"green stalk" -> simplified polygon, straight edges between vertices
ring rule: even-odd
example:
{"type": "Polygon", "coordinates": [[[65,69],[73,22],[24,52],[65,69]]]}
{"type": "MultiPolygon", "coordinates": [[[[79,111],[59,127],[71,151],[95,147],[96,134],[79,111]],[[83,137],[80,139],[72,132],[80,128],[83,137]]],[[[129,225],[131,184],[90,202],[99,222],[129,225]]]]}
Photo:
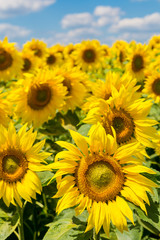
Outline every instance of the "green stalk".
{"type": "Polygon", "coordinates": [[[18,233],[19,231],[19,240],[25,240],[24,235],[23,220],[23,208],[22,208],[18,205],[17,204],[17,208],[19,216],[18,233]]]}
{"type": "Polygon", "coordinates": [[[93,239],[96,240],[100,240],[100,230],[97,235],[94,227],[93,229],[93,239]]]}

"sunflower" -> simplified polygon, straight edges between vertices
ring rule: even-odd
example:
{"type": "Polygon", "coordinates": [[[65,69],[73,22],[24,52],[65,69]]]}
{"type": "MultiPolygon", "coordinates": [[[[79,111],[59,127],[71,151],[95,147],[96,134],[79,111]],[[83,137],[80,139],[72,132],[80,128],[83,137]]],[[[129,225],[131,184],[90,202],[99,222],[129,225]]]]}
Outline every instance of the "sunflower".
{"type": "Polygon", "coordinates": [[[72,43],[68,44],[68,45],[64,47],[64,57],[66,60],[71,57],[72,59],[72,55],[75,49],[76,49],[76,45],[74,45],[72,43]]]}
{"type": "Polygon", "coordinates": [[[51,155],[45,152],[39,152],[44,145],[44,141],[39,142],[33,146],[37,133],[31,129],[26,132],[26,124],[21,128],[17,134],[13,124],[14,123],[10,123],[8,130],[1,126],[0,131],[0,141],[1,146],[0,153],[0,198],[3,198],[3,200],[8,207],[11,203],[15,205],[22,207],[21,197],[27,201],[32,202],[31,198],[36,199],[36,193],[40,194],[42,189],[40,181],[35,171],[45,171],[46,167],[44,159],[51,155]]]}
{"type": "Polygon", "coordinates": [[[53,46],[49,48],[47,48],[47,53],[48,53],[46,58],[42,60],[40,68],[41,67],[43,69],[45,68],[52,69],[56,67],[61,66],[63,63],[62,54],[59,52],[57,52],[57,47],[53,46]]]}
{"type": "Polygon", "coordinates": [[[22,50],[21,55],[23,62],[23,66],[21,70],[22,74],[25,73],[31,73],[35,71],[38,67],[39,66],[39,62],[38,60],[33,53],[34,52],[28,51],[23,51],[22,50]]]}
{"type": "Polygon", "coordinates": [[[160,49],[160,36],[155,36],[157,35],[153,36],[152,37],[149,41],[149,44],[148,45],[151,50],[158,49],[160,49]]]}
{"type": "Polygon", "coordinates": [[[64,46],[60,44],[56,44],[55,46],[54,44],[54,48],[57,50],[55,51],[62,54],[62,59],[64,55],[63,52],[64,54],[64,49],[65,47],[64,46]]]}
{"type": "MultiPolygon", "coordinates": [[[[118,92],[113,86],[112,89],[112,98],[109,103],[103,99],[98,101],[94,107],[92,104],[92,109],[88,113],[87,117],[82,121],[90,124],[95,124],[98,122],[100,122],[106,131],[107,134],[112,134],[112,127],[115,129],[117,137],[117,142],[120,144],[124,144],[135,139],[144,145],[144,146],[153,147],[152,141],[154,141],[157,137],[157,133],[156,129],[152,126],[157,124],[157,121],[151,119],[147,117],[148,114],[152,105],[152,101],[145,101],[144,99],[140,99],[138,94],[134,92],[134,89],[127,89],[122,86],[118,92]]],[[[94,130],[94,126],[92,126],[90,132],[94,130]]]]}
{"type": "Polygon", "coordinates": [[[46,120],[47,122],[49,117],[54,117],[56,113],[56,109],[57,110],[63,107],[66,90],[62,83],[63,79],[61,76],[57,76],[54,71],[49,70],[45,71],[40,70],[35,75],[31,74],[26,74],[24,79],[18,82],[14,90],[13,88],[11,92],[9,98],[12,103],[16,104],[15,108],[15,112],[17,117],[22,119],[23,122],[33,123],[37,127],[42,125],[46,120]]]}
{"type": "Polygon", "coordinates": [[[115,87],[118,91],[123,84],[127,90],[134,90],[132,89],[138,90],[138,85],[136,88],[135,86],[137,82],[135,78],[134,80],[128,73],[124,73],[121,77],[119,73],[109,71],[106,75],[105,80],[106,81],[100,80],[102,79],[97,79],[97,81],[92,83],[91,87],[92,95],[86,99],[86,103],[82,107],[84,111],[89,111],[99,99],[103,99],[107,101],[108,102],[110,102],[112,95],[112,87],[115,87]]]}
{"type": "Polygon", "coordinates": [[[109,46],[105,44],[102,44],[101,47],[103,51],[104,55],[106,58],[110,58],[110,54],[112,54],[110,52],[111,50],[109,46]]]}
{"type": "Polygon", "coordinates": [[[155,103],[159,103],[160,101],[160,73],[158,72],[153,72],[153,74],[149,75],[145,82],[145,85],[143,91],[145,93],[149,95],[147,96],[151,98],[154,99],[155,103]]]}
{"type": "Polygon", "coordinates": [[[68,68],[64,66],[65,67],[60,69],[60,68],[56,70],[56,75],[62,77],[63,79],[62,83],[65,88],[66,88],[67,92],[65,102],[65,104],[62,109],[64,111],[73,110],[77,107],[79,107],[82,105],[87,94],[87,89],[88,75],[75,67],[73,68],[68,68]]]}
{"type": "Polygon", "coordinates": [[[74,52],[73,51],[73,56],[75,60],[75,64],[78,66],[79,66],[85,71],[89,71],[100,68],[101,67],[104,60],[104,54],[103,50],[100,45],[99,41],[95,40],[89,40],[87,41],[82,41],[81,44],[77,44],[76,46],[77,46],[74,52]]]}
{"type": "Polygon", "coordinates": [[[33,39],[30,41],[26,42],[23,46],[23,51],[29,51],[34,52],[32,53],[36,56],[35,57],[42,59],[46,57],[47,55],[47,48],[46,44],[42,41],[34,39],[33,39]]]}
{"type": "Polygon", "coordinates": [[[160,156],[160,131],[158,131],[158,139],[155,141],[154,146],[155,151],[158,156],[160,156]]]}
{"type": "Polygon", "coordinates": [[[134,225],[133,214],[128,204],[127,200],[139,206],[142,210],[146,212],[145,203],[149,204],[149,200],[146,191],[152,192],[152,187],[158,186],[153,182],[140,174],[143,173],[155,174],[152,170],[142,165],[140,160],[132,156],[141,150],[140,143],[133,143],[117,148],[116,138],[106,134],[103,127],[98,123],[94,132],[88,138],[82,136],[78,133],[71,130],[70,131],[72,137],[77,146],[74,145],[67,142],[60,141],[56,142],[62,147],[67,149],[69,151],[63,151],[58,153],[55,158],[55,162],[49,166],[53,169],[59,169],[54,176],[57,180],[57,185],[58,191],[54,197],[55,198],[61,198],[58,202],[56,209],[58,214],[65,209],[75,206],[76,215],[81,214],[87,207],[89,214],[87,227],[85,231],[88,231],[94,227],[97,234],[102,226],[107,236],[109,236],[110,224],[111,221],[120,231],[127,230],[127,223],[126,216],[134,225]]]}
{"type": "Polygon", "coordinates": [[[10,80],[14,78],[18,75],[21,70],[23,62],[19,54],[14,45],[16,44],[12,43],[8,43],[8,40],[6,36],[3,41],[4,42],[0,41],[0,80],[7,81],[5,80],[10,80]]]}
{"type": "Polygon", "coordinates": [[[4,127],[8,127],[9,119],[9,115],[11,115],[11,110],[10,105],[6,97],[6,93],[2,93],[1,89],[0,91],[0,124],[4,126],[4,127]]]}
{"type": "Polygon", "coordinates": [[[125,68],[125,63],[127,59],[128,44],[126,42],[122,41],[117,41],[113,46],[111,49],[113,57],[116,58],[113,61],[114,67],[117,67],[123,69],[125,68]]]}
{"type": "Polygon", "coordinates": [[[127,60],[129,61],[126,65],[126,71],[127,71],[135,78],[139,81],[143,80],[144,78],[144,73],[146,69],[148,66],[149,61],[149,57],[148,46],[144,45],[143,45],[139,43],[128,50],[128,55],[127,60]]]}

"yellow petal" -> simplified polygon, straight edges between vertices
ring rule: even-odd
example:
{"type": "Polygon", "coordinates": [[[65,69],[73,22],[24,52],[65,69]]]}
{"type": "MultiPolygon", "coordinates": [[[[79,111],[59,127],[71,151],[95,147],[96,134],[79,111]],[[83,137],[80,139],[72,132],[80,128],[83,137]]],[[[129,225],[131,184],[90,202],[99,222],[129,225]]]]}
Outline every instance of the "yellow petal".
{"type": "Polygon", "coordinates": [[[13,183],[13,187],[14,197],[19,206],[22,208],[22,202],[19,195],[17,191],[16,184],[17,183],[13,183]]]}
{"type": "Polygon", "coordinates": [[[76,199],[79,194],[79,191],[78,193],[77,188],[74,188],[72,192],[67,193],[59,200],[56,208],[56,212],[59,214],[61,212],[65,209],[75,206],[77,204],[76,199]]]}
{"type": "Polygon", "coordinates": [[[93,208],[92,208],[89,214],[89,216],[87,222],[87,226],[85,230],[85,232],[89,231],[90,230],[94,227],[94,221],[93,212],[93,208]]]}
{"type": "Polygon", "coordinates": [[[108,238],[109,238],[110,223],[110,214],[111,216],[110,211],[108,205],[105,203],[103,203],[103,206],[105,210],[104,209],[105,218],[103,224],[103,228],[108,238]]]}
{"type": "Polygon", "coordinates": [[[139,147],[140,147],[140,143],[135,142],[133,143],[127,144],[120,147],[119,147],[114,156],[115,157],[119,160],[125,158],[129,157],[133,155],[140,150],[139,147]]]}
{"type": "Polygon", "coordinates": [[[39,178],[36,173],[29,170],[27,172],[27,178],[29,178],[36,187],[37,188],[35,188],[37,193],[41,194],[42,188],[41,182],[39,178]]]}
{"type": "Polygon", "coordinates": [[[62,187],[61,185],[58,189],[58,193],[57,191],[56,195],[55,195],[51,198],[57,198],[62,197],[65,193],[70,191],[75,185],[75,182],[69,182],[64,185],[62,187]]]}
{"type": "Polygon", "coordinates": [[[88,145],[84,137],[80,134],[79,133],[72,130],[69,130],[71,135],[79,149],[80,149],[85,156],[88,156],[88,145]]]}
{"type": "Polygon", "coordinates": [[[88,200],[88,199],[86,196],[85,198],[83,194],[81,194],[78,200],[79,204],[75,209],[76,215],[77,216],[83,212],[87,204],[88,200]]]}
{"type": "Polygon", "coordinates": [[[135,194],[142,199],[148,204],[150,204],[149,201],[148,197],[145,191],[148,190],[152,191],[150,189],[145,186],[142,185],[142,186],[138,184],[127,179],[127,181],[125,183],[126,186],[130,187],[135,194]]]}
{"type": "Polygon", "coordinates": [[[18,193],[21,197],[27,201],[31,202],[32,203],[30,196],[29,196],[21,182],[18,181],[17,184],[17,189],[18,193]]]}
{"type": "Polygon", "coordinates": [[[37,143],[30,149],[29,148],[29,152],[36,153],[37,153],[41,150],[45,143],[45,140],[43,140],[37,143]]]}
{"type": "Polygon", "coordinates": [[[127,179],[129,179],[140,184],[145,185],[149,187],[158,187],[158,185],[149,179],[139,174],[137,174],[136,177],[133,175],[127,175],[127,179]]]}
{"type": "Polygon", "coordinates": [[[140,166],[131,166],[127,165],[129,166],[124,166],[123,168],[124,172],[131,174],[135,174],[145,172],[151,174],[155,174],[155,172],[149,168],[148,167],[139,165],[140,166]]]}
{"type": "Polygon", "coordinates": [[[100,226],[101,211],[101,205],[99,201],[98,204],[95,200],[93,203],[92,209],[93,207],[93,213],[95,228],[96,233],[97,235],[99,231],[102,225],[102,223],[100,226]]]}
{"type": "Polygon", "coordinates": [[[145,120],[143,119],[139,119],[134,121],[136,125],[147,127],[155,125],[159,124],[158,123],[157,121],[152,119],[146,118],[145,120]]]}
{"type": "Polygon", "coordinates": [[[118,207],[122,213],[123,214],[134,224],[133,216],[133,212],[132,211],[129,207],[126,201],[122,198],[118,196],[116,198],[116,202],[118,207]]]}
{"type": "Polygon", "coordinates": [[[33,131],[32,127],[31,129],[24,134],[20,139],[21,145],[23,150],[24,149],[26,152],[31,148],[35,141],[36,140],[37,132],[32,133],[33,131]]]}
{"type": "Polygon", "coordinates": [[[123,230],[126,225],[126,220],[124,216],[122,214],[118,207],[116,202],[114,201],[110,202],[112,201],[109,201],[108,204],[109,207],[111,212],[111,219],[113,224],[117,227],[120,232],[123,232],[123,230]]]}
{"type": "Polygon", "coordinates": [[[55,157],[55,161],[59,160],[57,159],[62,159],[73,160],[73,157],[75,161],[81,160],[80,159],[79,155],[75,154],[72,153],[74,152],[66,151],[62,151],[58,153],[57,154],[55,157]]]}
{"type": "Polygon", "coordinates": [[[102,151],[106,148],[107,142],[107,138],[106,133],[104,129],[100,123],[98,121],[98,123],[92,126],[89,133],[90,136],[89,137],[93,150],[95,147],[97,150],[97,152],[102,151]],[[97,144],[98,142],[98,146],[97,148],[97,144]]]}
{"type": "Polygon", "coordinates": [[[7,182],[6,185],[5,192],[3,196],[3,199],[5,203],[7,206],[8,208],[13,198],[13,190],[11,184],[7,182]]]}
{"type": "Polygon", "coordinates": [[[76,147],[72,144],[67,142],[61,141],[59,141],[55,142],[63,148],[65,148],[71,152],[73,152],[73,154],[75,154],[79,156],[83,156],[81,152],[79,151],[77,147],[76,147]]]}
{"type": "Polygon", "coordinates": [[[57,161],[55,162],[50,164],[49,166],[53,169],[61,169],[72,168],[73,166],[73,168],[77,166],[79,164],[73,160],[71,161],[63,160],[59,160],[61,161],[57,161]]]}
{"type": "Polygon", "coordinates": [[[122,191],[121,190],[121,195],[127,199],[128,200],[141,207],[142,210],[145,211],[146,215],[147,213],[146,208],[144,203],[142,199],[137,196],[132,189],[128,187],[124,187],[122,191]]]}
{"type": "Polygon", "coordinates": [[[3,180],[0,180],[0,198],[4,195],[6,183],[5,184],[3,180]]]}

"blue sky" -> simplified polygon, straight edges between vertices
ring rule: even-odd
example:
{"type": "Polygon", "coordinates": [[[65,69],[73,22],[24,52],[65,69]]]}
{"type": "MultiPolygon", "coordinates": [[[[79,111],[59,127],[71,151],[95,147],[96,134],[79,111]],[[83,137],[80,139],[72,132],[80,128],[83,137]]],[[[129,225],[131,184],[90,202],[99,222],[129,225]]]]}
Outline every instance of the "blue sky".
{"type": "Polygon", "coordinates": [[[74,0],[0,0],[0,40],[3,40],[4,36],[8,36],[9,42],[16,42],[21,47],[25,42],[29,41],[33,38],[39,39],[45,41],[49,47],[57,43],[66,45],[69,43],[75,43],[80,42],[85,39],[98,39],[101,43],[110,45],[118,39],[122,39],[126,41],[136,40],[138,42],[147,43],[151,36],[160,34],[160,0],[80,0],[82,1],[74,0]]]}

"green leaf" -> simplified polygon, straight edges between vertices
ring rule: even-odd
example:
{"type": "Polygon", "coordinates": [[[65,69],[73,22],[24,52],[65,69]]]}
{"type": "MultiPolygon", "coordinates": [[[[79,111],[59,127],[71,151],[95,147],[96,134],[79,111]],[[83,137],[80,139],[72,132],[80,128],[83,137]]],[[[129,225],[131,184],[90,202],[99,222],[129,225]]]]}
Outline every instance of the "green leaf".
{"type": "Polygon", "coordinates": [[[142,238],[143,231],[142,230],[142,226],[140,226],[137,222],[137,225],[136,223],[134,227],[133,224],[129,229],[129,231],[125,231],[122,233],[116,229],[117,240],[141,240],[142,238]]]}
{"type": "Polygon", "coordinates": [[[78,130],[79,133],[84,136],[87,136],[89,130],[91,126],[90,124],[83,124],[78,130]]]}
{"type": "Polygon", "coordinates": [[[153,119],[158,120],[156,121],[160,121],[160,108],[158,104],[153,104],[150,111],[149,116],[153,119]]]}
{"type": "Polygon", "coordinates": [[[81,216],[75,217],[75,213],[74,209],[66,209],[68,210],[64,210],[60,215],[55,218],[54,222],[48,225],[46,225],[50,227],[43,240],[88,240],[92,238],[92,230],[85,233],[86,225],[86,221],[88,217],[88,213],[89,212],[85,211],[80,215],[81,216]]]}
{"type": "Polygon", "coordinates": [[[114,240],[118,240],[118,239],[115,232],[110,232],[109,235],[109,239],[105,233],[100,234],[100,238],[103,240],[109,240],[107,239],[114,240]]]}
{"type": "MultiPolygon", "coordinates": [[[[49,171],[44,171],[46,172],[37,172],[38,177],[39,177],[43,187],[48,185],[48,184],[50,180],[54,175],[55,174],[49,171]]],[[[54,178],[51,183],[56,180],[54,178]]]]}
{"type": "Polygon", "coordinates": [[[138,219],[141,225],[149,231],[156,235],[159,235],[160,233],[160,215],[159,213],[160,209],[158,209],[158,204],[154,203],[150,195],[148,195],[150,203],[150,206],[146,204],[146,209],[148,214],[146,217],[146,214],[138,207],[130,203],[129,205],[132,206],[132,209],[135,209],[138,219]]]}
{"type": "Polygon", "coordinates": [[[3,240],[7,239],[15,230],[17,228],[19,221],[18,215],[17,213],[12,216],[11,216],[10,212],[9,214],[0,209],[0,239],[3,240]]]}
{"type": "Polygon", "coordinates": [[[48,225],[50,227],[45,236],[43,239],[44,240],[62,240],[73,239],[70,237],[70,233],[69,231],[74,227],[76,227],[75,223],[74,225],[71,219],[69,218],[65,218],[67,219],[61,219],[58,221],[52,223],[48,225]]]}

